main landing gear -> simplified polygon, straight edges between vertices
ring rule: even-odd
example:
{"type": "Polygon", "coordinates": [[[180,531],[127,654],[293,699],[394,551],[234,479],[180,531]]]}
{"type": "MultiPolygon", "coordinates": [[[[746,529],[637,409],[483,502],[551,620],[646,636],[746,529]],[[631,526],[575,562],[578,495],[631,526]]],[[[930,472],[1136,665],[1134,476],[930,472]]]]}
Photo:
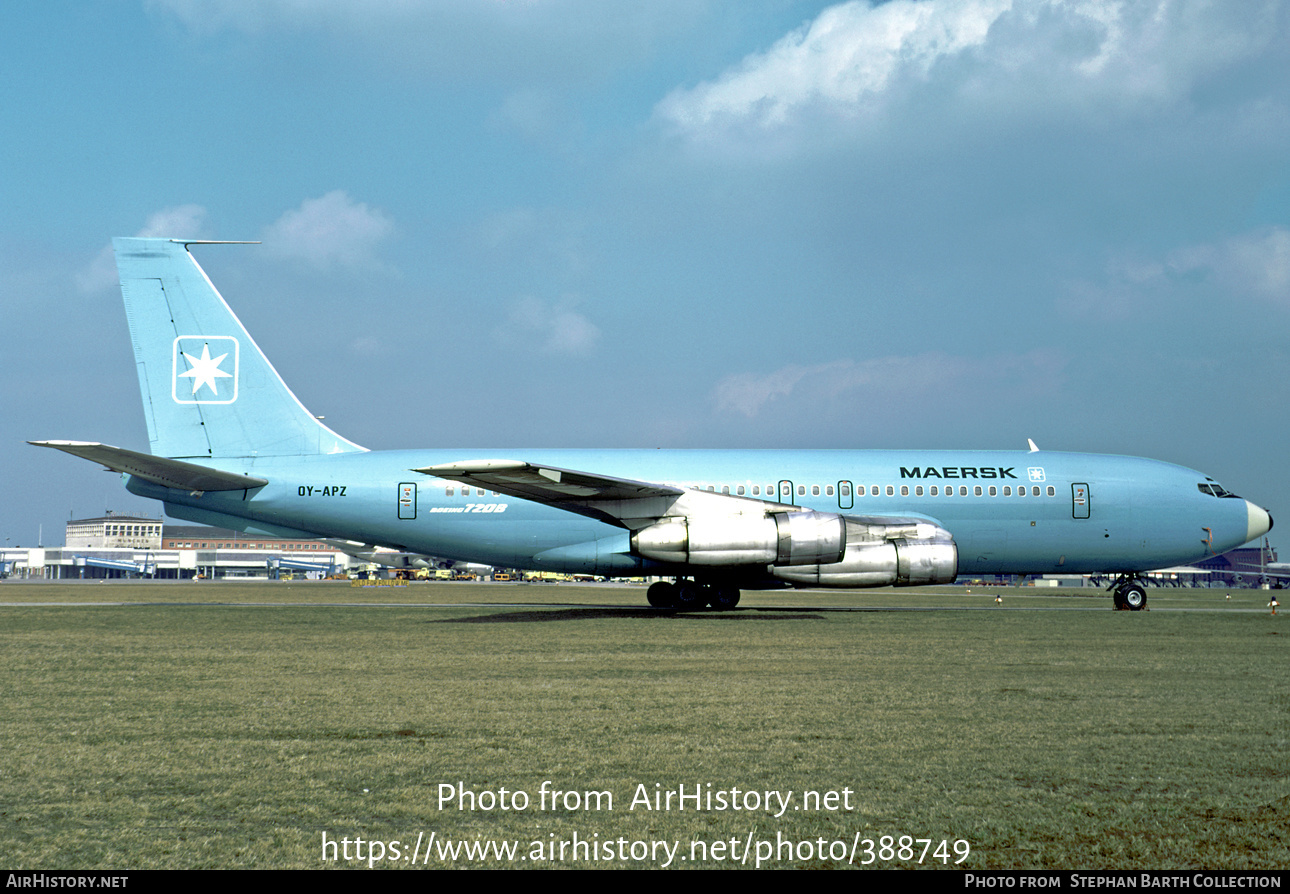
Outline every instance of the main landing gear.
{"type": "Polygon", "coordinates": [[[1112,590],[1115,610],[1126,610],[1139,611],[1145,609],[1147,605],[1147,598],[1145,585],[1133,575],[1121,575],[1109,589],[1112,590]]]}
{"type": "Polygon", "coordinates": [[[723,582],[700,582],[679,578],[675,583],[660,581],[650,586],[647,592],[647,598],[651,606],[658,608],[667,608],[697,610],[710,606],[715,609],[733,609],[740,600],[740,589],[735,585],[723,582]]]}

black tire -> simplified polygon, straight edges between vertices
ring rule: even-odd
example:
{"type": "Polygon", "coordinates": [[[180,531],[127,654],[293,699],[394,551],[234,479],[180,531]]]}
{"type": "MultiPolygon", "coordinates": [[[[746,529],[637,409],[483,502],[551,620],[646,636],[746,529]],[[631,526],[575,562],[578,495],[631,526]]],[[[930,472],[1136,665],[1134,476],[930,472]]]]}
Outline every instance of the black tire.
{"type": "Polygon", "coordinates": [[[652,607],[659,608],[671,608],[676,606],[676,587],[670,583],[661,581],[653,584],[647,589],[647,600],[652,607]]]}
{"type": "Polygon", "coordinates": [[[1145,589],[1143,586],[1135,582],[1124,587],[1122,598],[1125,608],[1134,611],[1139,611],[1145,609],[1147,604],[1147,597],[1145,589]]]}
{"type": "Polygon", "coordinates": [[[707,601],[707,595],[704,588],[692,581],[680,581],[676,586],[675,606],[682,609],[696,609],[704,607],[707,601]]]}
{"type": "Polygon", "coordinates": [[[723,610],[732,609],[738,605],[741,595],[739,588],[733,585],[725,584],[718,584],[711,587],[710,596],[710,603],[714,609],[723,610]]]}

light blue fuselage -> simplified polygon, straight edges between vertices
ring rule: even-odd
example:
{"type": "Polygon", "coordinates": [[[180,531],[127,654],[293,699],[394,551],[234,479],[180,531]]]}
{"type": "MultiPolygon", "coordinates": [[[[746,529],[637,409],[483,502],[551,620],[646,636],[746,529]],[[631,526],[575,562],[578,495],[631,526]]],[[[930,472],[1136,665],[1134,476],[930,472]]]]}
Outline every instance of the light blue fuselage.
{"type": "Polygon", "coordinates": [[[562,510],[414,473],[413,469],[470,456],[523,456],[526,460],[628,478],[744,493],[816,510],[857,516],[916,515],[935,521],[955,536],[961,574],[1141,571],[1197,561],[1246,543],[1249,525],[1247,502],[1200,491],[1205,476],[1180,466],[1134,457],[1051,452],[814,450],[391,450],[387,451],[249,460],[236,469],[271,480],[261,490],[211,493],[195,497],[132,479],[130,491],[166,501],[168,514],[196,521],[378,543],[446,558],[510,567],[611,575],[668,570],[664,565],[627,554],[627,530],[562,510]],[[400,501],[400,484],[415,484],[415,506],[400,501]],[[1077,502],[1076,485],[1084,485],[1083,505],[1077,502]],[[790,497],[777,496],[787,482],[790,497]]]}

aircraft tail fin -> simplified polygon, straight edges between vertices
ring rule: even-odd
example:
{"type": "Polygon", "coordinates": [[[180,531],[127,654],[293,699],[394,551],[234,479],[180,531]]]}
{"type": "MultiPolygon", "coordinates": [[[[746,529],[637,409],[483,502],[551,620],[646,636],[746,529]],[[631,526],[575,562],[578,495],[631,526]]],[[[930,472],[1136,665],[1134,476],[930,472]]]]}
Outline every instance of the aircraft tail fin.
{"type": "Polygon", "coordinates": [[[153,238],[115,238],[113,243],[139,377],[152,455],[174,458],[206,458],[304,455],[355,452],[365,449],[333,432],[308,412],[279,376],[189,252],[188,246],[202,241],[153,238]]]}

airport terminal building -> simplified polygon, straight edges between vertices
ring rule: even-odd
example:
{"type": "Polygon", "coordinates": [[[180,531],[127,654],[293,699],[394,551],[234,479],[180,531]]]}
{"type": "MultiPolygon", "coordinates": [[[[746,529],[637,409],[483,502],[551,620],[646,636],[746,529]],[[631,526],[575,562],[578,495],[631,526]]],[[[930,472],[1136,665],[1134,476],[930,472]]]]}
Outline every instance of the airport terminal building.
{"type": "Polygon", "coordinates": [[[164,523],[161,519],[109,513],[103,517],[68,521],[63,547],[6,548],[0,556],[0,575],[29,579],[101,579],[148,576],[157,579],[326,577],[346,573],[362,564],[334,545],[318,540],[252,535],[227,529],[164,523]]]}

